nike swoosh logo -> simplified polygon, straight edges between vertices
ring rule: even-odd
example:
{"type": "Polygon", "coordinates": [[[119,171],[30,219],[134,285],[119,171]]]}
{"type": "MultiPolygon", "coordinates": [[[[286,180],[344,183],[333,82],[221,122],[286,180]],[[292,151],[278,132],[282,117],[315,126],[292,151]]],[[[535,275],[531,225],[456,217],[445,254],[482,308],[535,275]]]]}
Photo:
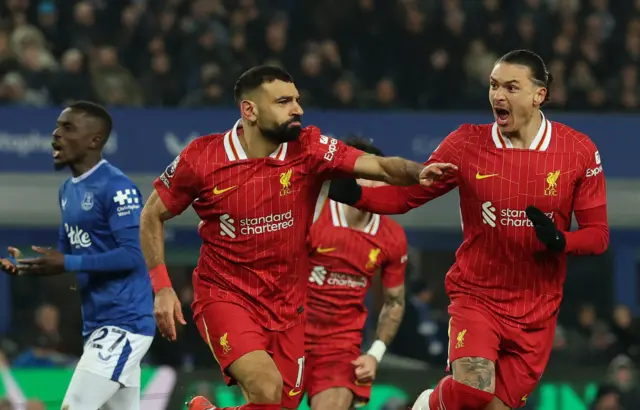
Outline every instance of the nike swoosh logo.
{"type": "Polygon", "coordinates": [[[237,187],[238,186],[233,186],[226,188],[222,189],[218,189],[217,185],[213,190],[214,195],[218,195],[228,191],[237,187]]]}
{"type": "Polygon", "coordinates": [[[292,389],[292,391],[291,389],[288,393],[288,395],[291,397],[295,396],[301,393],[301,390],[296,391],[292,389]]]}
{"type": "Polygon", "coordinates": [[[476,177],[477,180],[480,180],[489,178],[494,177],[500,175],[498,174],[488,174],[484,175],[477,172],[475,177],[476,177]]]}
{"type": "Polygon", "coordinates": [[[336,248],[318,248],[315,250],[319,253],[328,253],[332,252],[336,250],[336,248]]]}

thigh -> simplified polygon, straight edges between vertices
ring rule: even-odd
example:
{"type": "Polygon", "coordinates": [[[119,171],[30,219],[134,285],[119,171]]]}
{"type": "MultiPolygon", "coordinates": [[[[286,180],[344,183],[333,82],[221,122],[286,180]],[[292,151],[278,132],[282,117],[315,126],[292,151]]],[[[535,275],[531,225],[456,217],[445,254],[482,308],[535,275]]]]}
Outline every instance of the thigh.
{"type": "Polygon", "coordinates": [[[488,392],[493,393],[495,388],[495,365],[500,347],[501,336],[499,326],[490,313],[483,311],[480,307],[463,305],[452,303],[449,308],[450,319],[449,330],[448,362],[453,373],[454,379],[471,387],[488,392]]]}
{"type": "Polygon", "coordinates": [[[310,404],[311,410],[348,410],[352,408],[353,400],[353,392],[344,387],[333,387],[324,390],[310,398],[310,404]]]}
{"type": "Polygon", "coordinates": [[[83,354],[77,366],[78,369],[93,373],[128,387],[140,386],[140,363],[149,349],[153,339],[153,337],[134,334],[114,326],[105,326],[94,331],[90,336],[85,344],[83,354]]]}
{"type": "Polygon", "coordinates": [[[76,368],[64,398],[62,408],[72,410],[95,410],[100,408],[120,389],[120,384],[100,375],[76,368]]]}
{"type": "Polygon", "coordinates": [[[500,346],[500,336],[498,327],[493,318],[487,313],[475,307],[471,307],[464,305],[457,305],[452,303],[448,308],[450,317],[448,333],[449,334],[448,357],[449,364],[453,363],[455,360],[466,357],[481,357],[493,361],[497,359],[500,346]]]}
{"type": "Polygon", "coordinates": [[[140,410],[141,407],[140,402],[140,387],[122,387],[107,401],[101,410],[140,410]]]}
{"type": "MultiPolygon", "coordinates": [[[[340,390],[334,390],[344,388],[350,392],[351,400],[349,404],[353,403],[359,406],[367,404],[369,401],[371,393],[371,383],[362,383],[358,382],[355,376],[355,369],[352,362],[359,357],[361,353],[359,349],[355,346],[351,349],[345,349],[340,351],[312,353],[307,357],[306,370],[305,374],[309,375],[305,380],[305,389],[309,398],[313,402],[314,397],[321,394],[326,391],[333,390],[333,393],[338,394],[343,398],[344,392],[340,393],[340,390]]],[[[324,399],[330,398],[327,394],[324,399]]]]}
{"type": "Polygon", "coordinates": [[[542,376],[548,362],[552,347],[555,331],[555,322],[541,329],[530,330],[522,329],[512,329],[503,344],[501,352],[496,364],[496,388],[495,395],[511,408],[519,408],[525,405],[528,397],[534,390],[542,376]]]}
{"type": "Polygon", "coordinates": [[[202,309],[200,313],[194,318],[200,334],[209,347],[224,376],[225,380],[228,385],[236,384],[236,380],[228,372],[229,367],[242,356],[255,351],[268,351],[268,340],[264,329],[256,322],[251,314],[241,306],[227,302],[215,302],[202,309]]]}
{"type": "Polygon", "coordinates": [[[302,398],[303,385],[305,362],[305,345],[304,322],[283,331],[275,331],[269,332],[269,348],[273,359],[282,377],[283,382],[282,405],[285,408],[297,408],[302,398]]]}

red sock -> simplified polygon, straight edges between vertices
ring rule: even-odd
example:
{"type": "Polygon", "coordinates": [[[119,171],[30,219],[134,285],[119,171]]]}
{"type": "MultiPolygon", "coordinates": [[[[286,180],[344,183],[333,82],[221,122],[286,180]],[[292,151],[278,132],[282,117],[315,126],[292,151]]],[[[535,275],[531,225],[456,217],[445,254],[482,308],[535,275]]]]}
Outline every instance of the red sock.
{"type": "Polygon", "coordinates": [[[493,400],[493,394],[479,390],[453,380],[453,376],[447,376],[440,381],[429,398],[429,406],[431,410],[484,410],[487,405],[493,400]]]}
{"type": "Polygon", "coordinates": [[[241,406],[235,407],[231,407],[219,408],[219,410],[281,410],[280,404],[261,404],[249,403],[241,406]]]}

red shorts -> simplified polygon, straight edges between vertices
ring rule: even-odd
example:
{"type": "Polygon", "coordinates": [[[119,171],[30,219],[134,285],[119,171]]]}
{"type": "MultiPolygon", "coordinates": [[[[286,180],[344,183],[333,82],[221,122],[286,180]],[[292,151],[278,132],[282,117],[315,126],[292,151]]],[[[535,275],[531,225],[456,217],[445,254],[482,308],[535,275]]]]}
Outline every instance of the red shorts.
{"type": "Polygon", "coordinates": [[[297,408],[302,398],[302,381],[304,362],[304,323],[295,326],[283,331],[273,331],[263,328],[255,319],[252,314],[241,306],[230,302],[215,302],[208,305],[194,318],[202,338],[206,341],[221,369],[227,385],[232,385],[237,383],[228,373],[229,366],[236,360],[248,353],[261,350],[268,352],[273,359],[283,379],[282,406],[286,408],[297,408]]]}
{"type": "Polygon", "coordinates": [[[307,356],[305,364],[305,388],[309,401],[315,395],[330,388],[343,387],[348,389],[354,394],[354,404],[359,405],[363,405],[369,402],[371,391],[371,383],[362,384],[357,381],[355,375],[355,368],[351,361],[356,359],[362,354],[358,346],[354,346],[353,348],[330,352],[307,352],[307,356]]]}
{"type": "Polygon", "coordinates": [[[460,305],[452,303],[449,307],[450,320],[449,331],[449,363],[464,357],[481,357],[496,362],[496,378],[495,395],[511,408],[519,408],[524,406],[529,395],[537,385],[547,365],[553,344],[555,332],[555,321],[541,328],[535,329],[521,329],[506,324],[498,320],[493,314],[479,306],[460,305]]]}

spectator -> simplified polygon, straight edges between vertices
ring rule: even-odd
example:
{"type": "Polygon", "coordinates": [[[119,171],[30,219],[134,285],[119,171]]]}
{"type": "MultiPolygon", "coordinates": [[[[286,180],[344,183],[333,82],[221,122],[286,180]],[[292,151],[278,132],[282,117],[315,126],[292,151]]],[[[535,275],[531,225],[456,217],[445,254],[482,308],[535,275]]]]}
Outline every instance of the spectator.
{"type": "Polygon", "coordinates": [[[637,321],[633,319],[631,312],[628,306],[620,305],[615,308],[613,315],[613,321],[611,329],[616,341],[616,349],[618,353],[626,355],[637,361],[640,359],[640,328],[637,321]]]}
{"type": "Polygon", "coordinates": [[[621,355],[612,360],[608,370],[607,379],[608,384],[615,387],[618,392],[618,399],[622,408],[627,409],[636,409],[640,408],[640,380],[638,374],[637,367],[629,357],[621,355]]]}
{"type": "Polygon", "coordinates": [[[576,326],[568,332],[567,338],[567,342],[571,347],[570,353],[578,360],[584,363],[590,362],[607,360],[608,356],[608,350],[613,342],[613,338],[605,323],[598,319],[593,305],[585,304],[579,309],[576,326]]]}

